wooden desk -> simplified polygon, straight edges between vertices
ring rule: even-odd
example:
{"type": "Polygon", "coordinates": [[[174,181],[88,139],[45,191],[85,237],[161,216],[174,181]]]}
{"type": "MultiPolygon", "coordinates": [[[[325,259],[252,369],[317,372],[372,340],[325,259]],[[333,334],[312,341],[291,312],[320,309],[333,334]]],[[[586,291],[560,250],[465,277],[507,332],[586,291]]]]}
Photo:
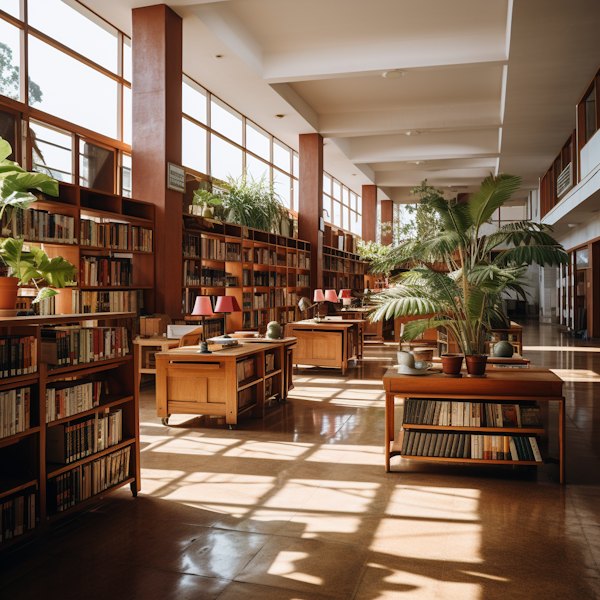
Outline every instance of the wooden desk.
{"type": "Polygon", "coordinates": [[[285,359],[285,343],[261,340],[208,354],[198,354],[199,346],[178,348],[156,354],[157,370],[156,396],[157,414],[167,426],[170,414],[216,415],[225,417],[231,428],[238,423],[238,417],[247,411],[255,418],[263,418],[265,400],[275,396],[284,397],[285,372],[288,363],[285,359]],[[249,376],[238,375],[238,365],[247,360],[254,361],[252,372],[249,376]],[[275,368],[266,372],[265,354],[274,354],[275,368]],[[272,388],[270,395],[264,392],[269,384],[272,388]]]}
{"type": "Polygon", "coordinates": [[[135,384],[138,391],[142,374],[156,374],[155,353],[178,347],[180,340],[171,339],[161,336],[156,336],[146,337],[138,336],[133,340],[134,348],[135,384]]]}
{"type": "Polygon", "coordinates": [[[345,374],[349,360],[362,358],[363,336],[365,320],[345,320],[327,319],[317,323],[310,321],[303,321],[286,324],[285,329],[286,337],[292,336],[297,338],[297,346],[293,359],[295,365],[302,364],[325,367],[342,368],[342,374],[345,374]]]}
{"type": "MultiPolygon", "coordinates": [[[[489,356],[487,359],[486,369],[517,368],[530,368],[530,359],[524,358],[518,355],[514,355],[511,357],[499,357],[489,356]]],[[[441,365],[442,361],[440,357],[433,357],[431,362],[441,365]]],[[[463,368],[466,374],[466,368],[463,360],[463,368]]]]}
{"type": "MultiPolygon", "coordinates": [[[[477,434],[507,435],[544,433],[544,430],[530,430],[522,428],[462,427],[445,427],[434,425],[404,425],[397,436],[395,430],[394,397],[406,399],[450,400],[468,402],[500,402],[508,404],[536,401],[542,404],[552,402],[558,402],[559,471],[561,484],[565,482],[565,402],[562,392],[562,380],[548,369],[505,370],[500,371],[488,370],[484,378],[451,378],[439,372],[419,377],[398,374],[397,369],[389,369],[382,378],[386,394],[385,425],[385,470],[390,472],[390,457],[402,455],[403,433],[411,429],[435,432],[469,432],[477,434]]],[[[410,455],[403,458],[417,460],[504,465],[533,465],[540,466],[540,462],[438,457],[432,456],[416,456],[410,455]]]]}

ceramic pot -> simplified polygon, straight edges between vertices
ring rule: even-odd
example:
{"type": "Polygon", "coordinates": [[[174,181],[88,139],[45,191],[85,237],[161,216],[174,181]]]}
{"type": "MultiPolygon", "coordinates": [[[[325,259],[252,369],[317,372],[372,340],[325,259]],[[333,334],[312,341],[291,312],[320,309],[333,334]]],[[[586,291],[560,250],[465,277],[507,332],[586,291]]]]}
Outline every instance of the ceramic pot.
{"type": "Polygon", "coordinates": [[[444,374],[455,375],[459,374],[461,370],[463,359],[463,355],[453,354],[446,354],[441,356],[442,364],[442,370],[444,374]]]}
{"type": "Polygon", "coordinates": [[[16,308],[19,278],[13,277],[0,277],[0,310],[15,310],[16,315],[16,308]]]}
{"type": "Polygon", "coordinates": [[[486,366],[488,357],[484,355],[468,355],[464,358],[466,359],[467,370],[470,375],[481,375],[485,374],[486,366]]]}

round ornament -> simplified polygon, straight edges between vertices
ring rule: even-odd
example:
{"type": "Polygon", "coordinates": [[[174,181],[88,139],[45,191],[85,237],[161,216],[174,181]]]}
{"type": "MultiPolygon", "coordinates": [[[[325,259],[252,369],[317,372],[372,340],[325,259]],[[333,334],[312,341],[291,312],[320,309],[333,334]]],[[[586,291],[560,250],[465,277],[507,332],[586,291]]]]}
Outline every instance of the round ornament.
{"type": "Polygon", "coordinates": [[[493,350],[493,355],[496,357],[500,357],[509,358],[513,356],[514,350],[513,346],[507,341],[500,341],[494,345],[493,350]]]}
{"type": "Polygon", "coordinates": [[[280,339],[282,330],[281,326],[277,321],[272,321],[267,324],[266,338],[271,339],[280,339]]]}

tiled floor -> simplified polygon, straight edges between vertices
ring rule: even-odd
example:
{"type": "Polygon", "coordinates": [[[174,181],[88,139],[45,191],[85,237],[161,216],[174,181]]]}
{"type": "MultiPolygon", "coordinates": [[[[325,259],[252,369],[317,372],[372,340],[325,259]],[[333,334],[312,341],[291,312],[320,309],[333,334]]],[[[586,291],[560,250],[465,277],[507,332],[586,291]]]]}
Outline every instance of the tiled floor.
{"type": "Polygon", "coordinates": [[[336,371],[308,370],[297,372],[291,401],[273,410],[265,421],[247,421],[235,432],[214,420],[175,418],[166,429],[155,415],[153,389],[144,391],[141,420],[143,492],[136,500],[125,490],[42,539],[0,561],[0,599],[115,598],[225,600],[378,600],[403,598],[510,599],[600,599],[600,453],[600,401],[593,398],[600,386],[600,344],[578,342],[560,335],[555,327],[532,323],[525,328],[525,352],[534,364],[555,368],[564,379],[567,400],[568,486],[557,485],[555,465],[529,471],[394,461],[394,473],[386,474],[383,467],[383,398],[381,377],[386,367],[395,363],[393,347],[370,347],[362,365],[341,376],[336,371]]]}

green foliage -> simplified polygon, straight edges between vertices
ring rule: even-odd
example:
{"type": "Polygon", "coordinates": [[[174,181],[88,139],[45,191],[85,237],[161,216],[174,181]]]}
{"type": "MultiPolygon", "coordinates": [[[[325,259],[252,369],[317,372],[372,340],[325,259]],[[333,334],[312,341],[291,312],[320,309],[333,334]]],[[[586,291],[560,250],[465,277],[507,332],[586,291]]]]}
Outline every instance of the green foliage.
{"type": "Polygon", "coordinates": [[[361,240],[358,244],[358,253],[362,259],[367,260],[373,260],[385,256],[391,247],[388,245],[383,245],[377,242],[372,241],[366,242],[361,240]]]}
{"type": "MultiPolygon", "coordinates": [[[[40,288],[39,283],[58,288],[66,287],[67,282],[72,280],[77,270],[73,265],[61,257],[49,259],[45,252],[36,246],[30,246],[30,251],[23,251],[23,239],[0,239],[0,257],[14,276],[19,278],[19,285],[34,284],[38,290],[38,294],[34,302],[57,293],[49,287],[40,288]]],[[[10,214],[13,208],[27,209],[31,203],[37,199],[31,190],[39,191],[54,196],[58,196],[58,182],[47,175],[38,173],[29,173],[7,158],[12,152],[11,145],[0,137],[0,220],[6,211],[10,214]]]]}
{"type": "Polygon", "coordinates": [[[480,230],[496,209],[503,205],[520,186],[520,177],[502,174],[496,177],[490,176],[483,181],[479,190],[463,203],[455,205],[438,194],[431,194],[426,201],[428,209],[435,213],[437,231],[426,236],[406,240],[374,260],[373,269],[377,272],[388,272],[411,261],[417,266],[394,279],[395,286],[374,297],[376,306],[370,314],[371,320],[404,316],[431,315],[435,316],[413,321],[404,326],[403,340],[410,341],[429,328],[445,325],[454,335],[463,354],[483,354],[487,330],[508,325],[508,320],[501,310],[501,299],[503,291],[512,291],[525,299],[523,275],[531,263],[553,266],[568,263],[568,258],[563,248],[550,234],[553,230],[548,226],[527,221],[507,225],[490,235],[480,235],[480,230]],[[510,247],[492,260],[491,251],[504,244],[510,247]],[[432,266],[440,263],[446,267],[446,272],[434,271],[432,266]]]}
{"type": "Polygon", "coordinates": [[[219,206],[222,204],[222,200],[221,196],[213,193],[213,192],[203,189],[199,189],[194,191],[194,196],[192,201],[193,205],[200,205],[204,204],[212,206],[219,206]]]}
{"type": "MultiPolygon", "coordinates": [[[[0,94],[4,95],[18,101],[20,97],[20,87],[19,66],[13,64],[13,56],[12,49],[4,43],[0,42],[0,94]]],[[[41,102],[43,94],[38,84],[29,79],[28,86],[28,91],[29,105],[32,106],[36,103],[41,102]]]]}
{"type": "Polygon", "coordinates": [[[289,214],[274,189],[273,183],[263,178],[257,181],[250,176],[244,175],[238,179],[229,178],[226,193],[223,198],[223,203],[226,221],[232,223],[274,233],[280,233],[282,224],[285,219],[289,219],[289,214]]]}

